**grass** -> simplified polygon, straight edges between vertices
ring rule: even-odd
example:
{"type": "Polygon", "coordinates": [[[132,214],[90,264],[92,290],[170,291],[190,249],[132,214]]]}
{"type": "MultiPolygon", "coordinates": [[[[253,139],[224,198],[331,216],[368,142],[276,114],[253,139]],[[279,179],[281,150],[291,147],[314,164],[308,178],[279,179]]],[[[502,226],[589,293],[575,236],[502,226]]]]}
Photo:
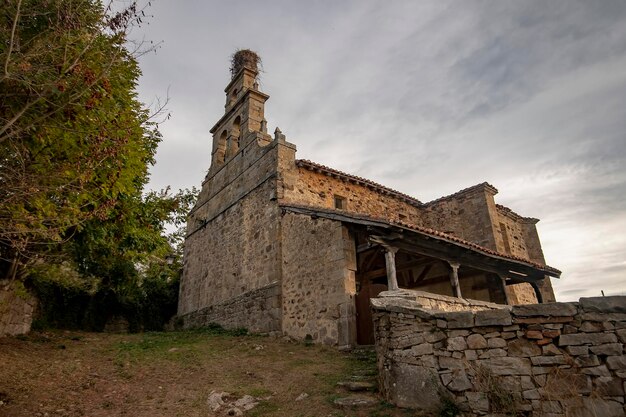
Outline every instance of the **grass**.
{"type": "Polygon", "coordinates": [[[334,406],[333,400],[349,394],[336,383],[349,380],[376,380],[375,352],[366,350],[347,354],[330,347],[293,342],[247,334],[243,330],[227,331],[215,326],[207,329],[161,333],[125,334],[104,334],[73,332],[54,332],[36,333],[20,338],[0,338],[0,380],[4,383],[2,389],[8,396],[8,402],[0,410],[0,414],[21,417],[47,413],[52,416],[60,409],[66,409],[64,416],[72,417],[86,415],[131,415],[138,417],[161,415],[196,417],[208,415],[207,397],[211,391],[224,391],[239,399],[246,394],[262,400],[255,408],[245,413],[249,416],[273,416],[278,417],[307,416],[401,417],[412,414],[383,403],[367,409],[343,410],[334,406]],[[301,401],[294,401],[302,392],[309,395],[301,401]]]}

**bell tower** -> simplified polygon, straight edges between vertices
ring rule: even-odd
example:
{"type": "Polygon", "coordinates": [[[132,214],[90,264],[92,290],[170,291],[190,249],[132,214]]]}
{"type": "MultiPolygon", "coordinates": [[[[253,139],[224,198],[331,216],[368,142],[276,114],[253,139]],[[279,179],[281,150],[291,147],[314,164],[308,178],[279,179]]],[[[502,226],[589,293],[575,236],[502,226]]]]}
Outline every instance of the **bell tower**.
{"type": "Polygon", "coordinates": [[[212,155],[209,176],[217,171],[242,150],[246,147],[249,142],[256,139],[258,133],[266,134],[267,127],[264,115],[264,105],[269,96],[259,91],[258,76],[261,59],[254,51],[244,49],[236,52],[232,57],[230,72],[231,72],[231,80],[224,90],[226,94],[225,113],[210,131],[213,135],[212,155]]]}

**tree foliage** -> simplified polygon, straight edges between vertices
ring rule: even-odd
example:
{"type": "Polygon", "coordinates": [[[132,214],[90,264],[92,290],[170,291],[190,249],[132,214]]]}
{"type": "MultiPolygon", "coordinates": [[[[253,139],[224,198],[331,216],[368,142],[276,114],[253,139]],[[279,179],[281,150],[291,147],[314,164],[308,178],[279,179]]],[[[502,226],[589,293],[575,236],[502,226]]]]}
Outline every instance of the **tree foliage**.
{"type": "Polygon", "coordinates": [[[161,137],[150,113],[138,100],[135,89],[140,72],[136,59],[139,49],[130,50],[126,36],[129,28],[142,20],[144,13],[132,2],[116,12],[94,0],[3,0],[0,15],[0,278],[28,280],[41,291],[72,293],[74,298],[109,300],[104,305],[140,305],[147,297],[147,291],[173,287],[180,266],[177,249],[180,233],[168,237],[164,226],[169,222],[181,224],[196,191],[168,192],[142,194],[161,137]],[[173,264],[164,261],[169,256],[173,264]]]}
{"type": "Polygon", "coordinates": [[[2,68],[0,79],[0,253],[5,274],[16,274],[21,267],[44,253],[52,243],[65,241],[91,219],[105,219],[116,204],[119,197],[142,187],[147,179],[147,165],[151,163],[160,138],[149,120],[149,114],[137,100],[135,88],[140,72],[136,61],[125,45],[125,28],[130,18],[121,19],[107,16],[100,4],[91,0],[6,0],[0,19],[0,61],[2,68]]]}

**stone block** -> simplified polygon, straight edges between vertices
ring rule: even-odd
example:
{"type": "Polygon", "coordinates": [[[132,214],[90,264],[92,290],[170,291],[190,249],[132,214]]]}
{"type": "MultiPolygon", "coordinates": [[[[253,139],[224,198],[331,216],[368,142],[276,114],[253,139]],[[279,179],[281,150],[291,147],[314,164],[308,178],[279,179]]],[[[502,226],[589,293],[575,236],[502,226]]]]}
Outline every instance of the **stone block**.
{"type": "Polygon", "coordinates": [[[489,402],[487,397],[485,393],[481,392],[467,392],[466,395],[468,402],[468,404],[472,411],[474,411],[483,414],[489,411],[489,402]]]}
{"type": "Polygon", "coordinates": [[[529,330],[525,332],[525,334],[526,338],[531,339],[537,339],[535,340],[543,339],[543,335],[541,331],[537,330],[529,330]]]}
{"type": "Polygon", "coordinates": [[[611,376],[611,374],[606,365],[601,365],[601,366],[582,368],[581,371],[584,374],[592,376],[611,376]]]}
{"type": "Polygon", "coordinates": [[[574,397],[566,401],[567,417],[623,417],[624,415],[623,405],[618,402],[591,397],[574,397]]]}
{"type": "Polygon", "coordinates": [[[431,412],[436,410],[441,403],[439,393],[441,389],[444,389],[440,382],[439,376],[435,370],[430,368],[401,364],[396,364],[388,371],[389,375],[382,375],[383,381],[394,381],[390,384],[388,383],[382,388],[388,391],[388,398],[390,402],[400,407],[417,409],[431,412]]]}
{"type": "Polygon", "coordinates": [[[624,396],[624,390],[623,383],[621,378],[607,377],[599,377],[594,380],[594,386],[598,395],[605,397],[606,396],[624,396]]]}
{"type": "Polygon", "coordinates": [[[605,321],[610,322],[622,322],[626,321],[626,313],[608,313],[590,312],[586,312],[579,315],[582,320],[601,322],[605,321]]]}
{"type": "Polygon", "coordinates": [[[493,349],[489,349],[484,351],[479,357],[481,359],[486,359],[498,357],[502,357],[507,356],[507,352],[503,349],[497,348],[493,349]]]}
{"type": "Polygon", "coordinates": [[[531,365],[529,359],[517,357],[498,357],[479,361],[479,363],[487,368],[495,375],[531,375],[531,365]]]}
{"type": "Polygon", "coordinates": [[[622,355],[618,356],[610,356],[606,358],[606,363],[609,369],[613,370],[622,371],[626,371],[626,356],[622,355]]]}
{"type": "Polygon", "coordinates": [[[549,345],[542,346],[542,351],[543,355],[549,356],[562,355],[562,351],[553,344],[547,344],[549,345]]]}
{"type": "Polygon", "coordinates": [[[554,338],[558,337],[561,333],[560,330],[543,330],[542,333],[545,338],[554,338]]]}
{"type": "Polygon", "coordinates": [[[472,384],[464,370],[457,370],[453,371],[451,381],[447,385],[448,389],[454,392],[460,392],[468,390],[472,388],[472,384]]]}
{"type": "Polygon", "coordinates": [[[600,363],[596,355],[581,355],[575,358],[575,364],[579,367],[589,367],[598,366],[601,364],[600,363]]]}
{"type": "Polygon", "coordinates": [[[463,369],[464,367],[464,363],[462,359],[458,359],[449,357],[442,356],[440,357],[439,358],[439,364],[440,368],[447,369],[463,369]]]}
{"type": "Polygon", "coordinates": [[[447,328],[451,329],[466,328],[470,328],[474,326],[474,313],[467,311],[462,311],[460,312],[449,312],[444,314],[442,318],[444,318],[447,322],[447,328]]]}
{"type": "Polygon", "coordinates": [[[575,356],[580,355],[585,355],[589,353],[589,347],[587,346],[567,346],[566,348],[566,352],[571,355],[575,356]]]}
{"type": "Polygon", "coordinates": [[[503,348],[507,346],[507,342],[504,339],[500,338],[492,338],[487,340],[488,347],[491,348],[503,348]]]}
{"type": "Polygon", "coordinates": [[[478,359],[478,354],[477,356],[476,350],[466,350],[464,353],[466,359],[469,360],[474,360],[478,359]]]}
{"type": "Polygon", "coordinates": [[[451,338],[447,338],[447,350],[452,351],[462,351],[467,349],[468,347],[467,345],[464,337],[455,337],[451,338]]]}
{"type": "Polygon", "coordinates": [[[576,333],[574,334],[567,334],[559,336],[558,344],[559,346],[578,345],[588,344],[591,345],[598,345],[606,343],[617,343],[617,335],[610,333],[576,333]]]}
{"type": "Polygon", "coordinates": [[[623,345],[620,343],[609,343],[611,344],[606,344],[594,346],[590,347],[591,352],[598,355],[621,355],[623,351],[623,345]]]}
{"type": "Polygon", "coordinates": [[[511,312],[515,316],[525,317],[544,316],[560,317],[569,316],[574,316],[577,312],[577,307],[575,303],[561,303],[557,302],[555,303],[534,304],[518,305],[513,306],[511,312]]]}
{"type": "Polygon", "coordinates": [[[433,352],[433,348],[432,344],[428,343],[424,343],[422,344],[416,345],[411,347],[411,353],[416,356],[427,355],[432,354],[433,352]]]}
{"type": "Polygon", "coordinates": [[[526,339],[518,339],[512,341],[508,343],[508,352],[510,356],[517,357],[528,357],[537,356],[542,354],[542,349],[534,343],[526,339]]]}
{"type": "Polygon", "coordinates": [[[626,329],[620,329],[615,331],[621,343],[626,343],[626,329]]]}
{"type": "Polygon", "coordinates": [[[531,358],[532,364],[538,366],[543,366],[562,365],[567,363],[566,357],[563,355],[556,356],[536,356],[531,358]]]}
{"type": "Polygon", "coordinates": [[[615,313],[626,313],[626,296],[606,296],[604,297],[599,297],[581,298],[579,302],[583,311],[588,312],[615,313]]]}
{"type": "Polygon", "coordinates": [[[508,326],[512,324],[511,314],[508,309],[504,309],[500,310],[485,310],[479,311],[475,313],[475,326],[508,326]]]}
{"type": "Polygon", "coordinates": [[[471,349],[483,349],[487,347],[487,342],[483,336],[479,334],[473,334],[468,336],[466,340],[468,348],[471,349]]]}

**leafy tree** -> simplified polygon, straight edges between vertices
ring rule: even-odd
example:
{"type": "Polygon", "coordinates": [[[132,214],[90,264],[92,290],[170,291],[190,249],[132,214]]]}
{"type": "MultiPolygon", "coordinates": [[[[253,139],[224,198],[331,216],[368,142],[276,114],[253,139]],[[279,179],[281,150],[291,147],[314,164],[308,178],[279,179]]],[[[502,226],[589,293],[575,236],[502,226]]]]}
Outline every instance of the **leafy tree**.
{"type": "Polygon", "coordinates": [[[96,0],[3,0],[0,15],[0,278],[17,279],[30,285],[44,302],[41,308],[43,321],[53,325],[101,330],[110,315],[123,315],[130,319],[132,327],[156,329],[175,312],[181,254],[181,225],[195,197],[195,190],[185,190],[173,195],[168,191],[143,193],[160,135],[150,113],[137,99],[135,88],[140,72],[136,59],[141,47],[131,50],[126,37],[129,27],[140,22],[144,15],[133,2],[115,14],[96,0]],[[171,223],[179,230],[168,234],[165,227],[171,223]]]}
{"type": "Polygon", "coordinates": [[[147,167],[152,162],[160,138],[147,110],[137,100],[135,88],[140,72],[133,52],[127,49],[126,33],[129,26],[140,21],[143,11],[138,11],[134,3],[116,14],[106,10],[97,0],[4,0],[0,17],[0,166],[0,277],[15,278],[23,275],[26,267],[40,261],[51,252],[56,253],[55,244],[69,241],[91,221],[107,219],[115,210],[120,199],[141,189],[147,179],[147,167]]]}

